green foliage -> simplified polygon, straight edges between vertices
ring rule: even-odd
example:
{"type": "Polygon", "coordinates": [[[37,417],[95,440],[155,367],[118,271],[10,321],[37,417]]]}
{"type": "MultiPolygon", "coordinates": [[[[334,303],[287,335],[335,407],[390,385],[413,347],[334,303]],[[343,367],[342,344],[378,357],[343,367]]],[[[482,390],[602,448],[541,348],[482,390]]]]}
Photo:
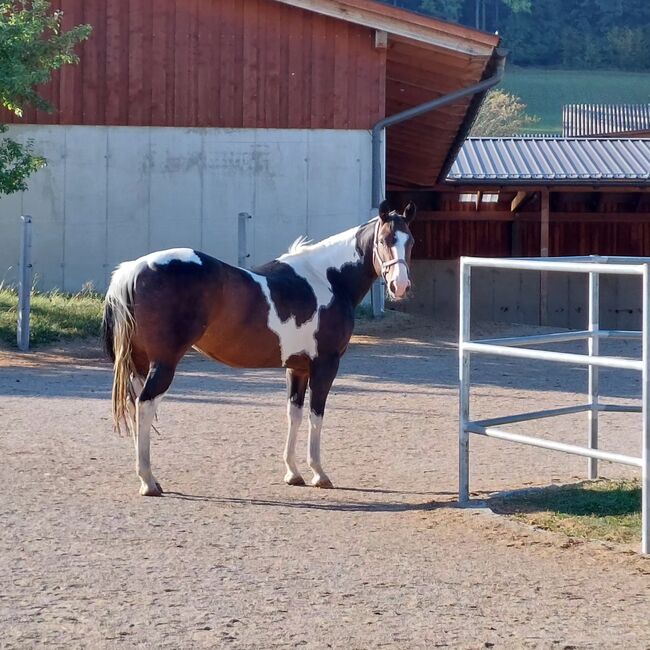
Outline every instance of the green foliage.
{"type": "Polygon", "coordinates": [[[425,13],[440,18],[456,22],[460,21],[463,9],[463,0],[420,0],[420,5],[416,8],[425,13]]]}
{"type": "Polygon", "coordinates": [[[532,0],[503,0],[503,3],[510,8],[513,12],[517,13],[522,12],[530,13],[532,9],[532,0]]]}
{"type": "Polygon", "coordinates": [[[29,2],[0,0],[0,103],[20,117],[25,106],[30,105],[42,110],[50,111],[54,108],[39,94],[36,87],[49,81],[51,73],[64,65],[78,62],[78,58],[73,49],[77,43],[88,38],[91,30],[90,25],[79,25],[66,32],[62,30],[62,11],[51,11],[49,0],[33,0],[29,2]]]}
{"type": "Polygon", "coordinates": [[[480,29],[487,32],[498,32],[502,37],[504,46],[510,51],[509,62],[522,66],[577,68],[593,69],[650,70],[650,2],[646,0],[382,0],[387,3],[480,29]]]}
{"type": "MultiPolygon", "coordinates": [[[[29,141],[23,145],[10,138],[1,138],[0,143],[0,194],[10,194],[17,191],[22,191],[27,188],[26,180],[32,173],[45,166],[45,159],[33,153],[33,142],[29,141]]],[[[6,132],[6,126],[0,124],[0,133],[6,132]]]]}
{"type": "MultiPolygon", "coordinates": [[[[46,111],[55,110],[39,93],[37,87],[49,81],[52,72],[64,65],[77,62],[78,58],[74,51],[75,44],[89,37],[91,29],[89,25],[80,25],[64,33],[61,25],[63,15],[61,11],[51,11],[49,0],[33,0],[29,2],[0,0],[0,105],[20,116],[27,104],[46,111]]],[[[22,144],[4,137],[0,142],[0,194],[7,194],[26,189],[26,180],[31,174],[45,165],[45,159],[33,153],[33,142],[22,144]]],[[[0,124],[0,133],[4,133],[7,128],[0,124]]]]}
{"type": "Polygon", "coordinates": [[[532,4],[531,13],[513,13],[505,16],[500,30],[505,46],[510,49],[509,62],[524,66],[557,66],[567,68],[611,68],[625,70],[650,70],[650,4],[645,0],[546,0],[532,4]]]}
{"type": "Polygon", "coordinates": [[[540,119],[527,115],[526,106],[516,96],[498,89],[488,92],[471,131],[471,136],[505,136],[514,135],[533,128],[540,119]]]}
{"type": "MultiPolygon", "coordinates": [[[[31,300],[30,345],[34,346],[48,344],[65,339],[99,336],[100,331],[103,300],[101,296],[92,292],[84,291],[77,294],[66,294],[54,291],[47,293],[33,292],[31,300]]],[[[0,289],[0,345],[4,344],[16,348],[17,306],[18,300],[16,292],[10,289],[0,289]]]]}

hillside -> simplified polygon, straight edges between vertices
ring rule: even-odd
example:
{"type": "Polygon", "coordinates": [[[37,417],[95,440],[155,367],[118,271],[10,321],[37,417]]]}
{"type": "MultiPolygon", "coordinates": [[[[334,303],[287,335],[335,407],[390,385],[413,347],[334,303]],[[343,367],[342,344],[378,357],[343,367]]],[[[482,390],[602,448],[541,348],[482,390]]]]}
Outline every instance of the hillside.
{"type": "Polygon", "coordinates": [[[542,121],[533,129],[537,132],[561,132],[562,106],[568,103],[650,103],[650,73],[637,73],[617,71],[595,71],[518,68],[508,67],[501,88],[520,97],[528,107],[526,112],[540,117],[542,121]]]}

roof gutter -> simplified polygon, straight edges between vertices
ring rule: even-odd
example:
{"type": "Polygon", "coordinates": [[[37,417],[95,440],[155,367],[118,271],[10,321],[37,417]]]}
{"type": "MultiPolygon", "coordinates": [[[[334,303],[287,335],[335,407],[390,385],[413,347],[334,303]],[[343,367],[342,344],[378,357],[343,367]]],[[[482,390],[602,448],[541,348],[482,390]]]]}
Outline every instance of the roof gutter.
{"type": "Polygon", "coordinates": [[[503,77],[505,65],[506,51],[498,47],[495,53],[495,63],[496,69],[493,75],[482,81],[467,87],[442,96],[383,119],[372,127],[372,207],[378,208],[382,198],[382,150],[381,145],[383,132],[386,128],[411,119],[453,103],[468,96],[485,92],[499,83],[503,77]]]}

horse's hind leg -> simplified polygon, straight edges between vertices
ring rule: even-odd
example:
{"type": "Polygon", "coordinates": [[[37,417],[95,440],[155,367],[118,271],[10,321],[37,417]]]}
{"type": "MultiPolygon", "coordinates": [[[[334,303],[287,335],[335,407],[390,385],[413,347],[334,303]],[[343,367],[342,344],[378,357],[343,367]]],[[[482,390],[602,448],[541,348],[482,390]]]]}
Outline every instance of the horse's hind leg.
{"type": "Polygon", "coordinates": [[[158,496],[162,495],[162,489],[155,479],[151,471],[150,454],[150,431],[157,407],[165,393],[168,389],[174,377],[175,367],[153,362],[146,379],[142,391],[136,401],[136,470],[141,482],[140,494],[144,496],[158,496]]]}
{"type": "Polygon", "coordinates": [[[136,411],[136,400],[140,395],[144,386],[145,377],[135,374],[130,377],[132,391],[127,400],[126,409],[127,407],[127,413],[125,417],[128,430],[131,434],[137,449],[136,411]]]}
{"type": "Polygon", "coordinates": [[[284,453],[284,460],[286,467],[286,473],[283,480],[289,485],[306,485],[297,468],[295,456],[295,448],[297,435],[302,419],[304,399],[308,381],[308,375],[294,370],[288,369],[286,374],[287,378],[287,403],[288,433],[284,453]]]}

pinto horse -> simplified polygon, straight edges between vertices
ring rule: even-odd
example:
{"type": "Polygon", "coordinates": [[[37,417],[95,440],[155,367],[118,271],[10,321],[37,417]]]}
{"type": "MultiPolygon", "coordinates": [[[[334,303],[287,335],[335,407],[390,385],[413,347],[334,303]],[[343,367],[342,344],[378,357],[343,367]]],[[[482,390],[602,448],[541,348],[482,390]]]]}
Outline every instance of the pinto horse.
{"type": "Polygon", "coordinates": [[[117,429],[123,422],[132,433],[136,450],[136,470],[141,482],[140,495],[160,496],[163,490],[152,474],[150,462],[150,431],[158,404],[172,383],[176,367],[190,347],[230,366],[248,368],[286,368],[288,399],[288,434],[284,451],[285,482],[290,485],[305,485],[295,460],[295,447],[307,386],[310,390],[308,462],[313,473],[312,486],[331,489],[332,485],[320,462],[321,429],[327,397],[353,332],[355,310],[378,276],[384,277],[391,298],[402,299],[410,289],[409,267],[413,240],[409,227],[417,209],[410,202],[402,214],[389,210],[386,201],[380,206],[378,218],[314,244],[299,238],[283,256],[252,271],[237,268],[195,250],[183,248],[160,251],[120,264],[114,271],[104,304],[103,335],[106,351],[115,365],[111,407],[117,429]]]}

